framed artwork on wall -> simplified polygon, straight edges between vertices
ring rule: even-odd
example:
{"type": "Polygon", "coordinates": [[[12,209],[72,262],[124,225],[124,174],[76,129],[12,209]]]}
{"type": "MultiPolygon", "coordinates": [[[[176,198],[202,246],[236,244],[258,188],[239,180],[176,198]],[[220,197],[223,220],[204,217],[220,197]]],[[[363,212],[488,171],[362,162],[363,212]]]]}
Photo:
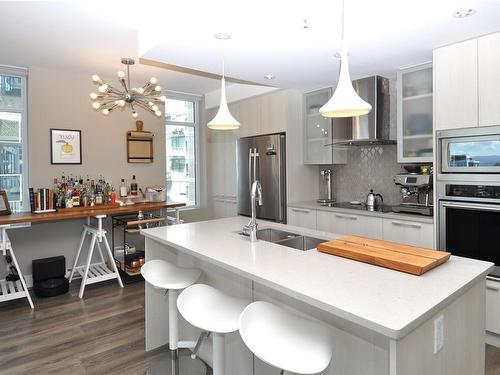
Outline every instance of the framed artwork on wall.
{"type": "Polygon", "coordinates": [[[57,129],[51,128],[50,131],[51,157],[51,164],[82,164],[81,130],[61,129],[57,129]]]}

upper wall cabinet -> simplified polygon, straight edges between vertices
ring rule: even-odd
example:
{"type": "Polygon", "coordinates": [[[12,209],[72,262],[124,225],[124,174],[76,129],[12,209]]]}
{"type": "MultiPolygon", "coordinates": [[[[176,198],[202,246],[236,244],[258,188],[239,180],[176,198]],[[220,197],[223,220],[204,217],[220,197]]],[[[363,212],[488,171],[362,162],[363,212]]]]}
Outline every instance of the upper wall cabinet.
{"type": "Polygon", "coordinates": [[[262,101],[261,97],[253,97],[240,102],[235,103],[231,105],[231,108],[235,108],[235,113],[232,115],[240,122],[241,126],[235,133],[240,137],[254,136],[257,135],[262,134],[262,119],[261,117],[262,101]]]}
{"type": "Polygon", "coordinates": [[[433,53],[434,79],[434,122],[435,130],[473,127],[478,125],[478,76],[477,39],[474,39],[436,49],[433,53]]]}
{"type": "Polygon", "coordinates": [[[478,39],[478,59],[479,99],[479,126],[487,126],[500,125],[500,33],[497,33],[485,36],[478,39]]]}
{"type": "Polygon", "coordinates": [[[398,74],[397,104],[398,128],[398,162],[402,163],[423,162],[432,162],[433,150],[433,105],[432,64],[426,64],[399,71],[398,74]]]}
{"type": "Polygon", "coordinates": [[[304,164],[309,165],[319,165],[342,164],[346,163],[346,149],[336,149],[330,145],[335,139],[347,139],[347,132],[348,122],[343,119],[332,119],[323,117],[318,110],[330,99],[332,93],[332,89],[328,88],[304,94],[303,102],[304,108],[304,164]]]}

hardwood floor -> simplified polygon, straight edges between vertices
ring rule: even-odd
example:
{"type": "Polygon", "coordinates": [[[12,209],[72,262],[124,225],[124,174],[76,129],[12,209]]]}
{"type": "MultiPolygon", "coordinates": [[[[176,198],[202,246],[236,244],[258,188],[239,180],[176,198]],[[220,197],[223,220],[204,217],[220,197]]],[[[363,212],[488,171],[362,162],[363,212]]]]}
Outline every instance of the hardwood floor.
{"type": "MultiPolygon", "coordinates": [[[[86,374],[115,374],[128,375],[143,374],[150,368],[149,374],[168,374],[168,348],[164,348],[148,353],[144,352],[144,286],[143,282],[127,285],[122,291],[114,281],[86,287],[84,299],[78,300],[78,283],[72,285],[69,294],[51,298],[35,299],[35,310],[31,311],[25,299],[0,304],[0,375],[24,374],[50,375],[67,374],[75,375],[86,374]]],[[[486,352],[486,375],[500,375],[500,349],[488,345],[486,352]]],[[[185,374],[181,367],[181,374],[186,375],[202,372],[200,367],[185,374]]]]}
{"type": "Polygon", "coordinates": [[[31,311],[25,299],[0,304],[0,374],[144,374],[145,370],[153,363],[168,355],[168,348],[147,353],[144,350],[144,286],[143,282],[127,285],[122,291],[115,282],[105,284],[86,286],[84,300],[78,298],[78,283],[72,286],[68,294],[56,297],[35,300],[35,310],[31,311]]]}

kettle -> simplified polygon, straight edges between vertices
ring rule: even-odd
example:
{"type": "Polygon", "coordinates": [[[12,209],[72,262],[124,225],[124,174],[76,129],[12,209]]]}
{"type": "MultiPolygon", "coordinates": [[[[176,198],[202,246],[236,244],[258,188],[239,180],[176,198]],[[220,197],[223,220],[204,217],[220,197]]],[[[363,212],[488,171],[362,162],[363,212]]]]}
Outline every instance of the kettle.
{"type": "Polygon", "coordinates": [[[380,203],[377,198],[379,198],[380,202],[383,202],[383,198],[381,194],[377,194],[373,193],[373,189],[370,189],[370,191],[368,195],[366,196],[366,200],[365,202],[366,206],[370,208],[374,208],[381,204],[380,203]]]}

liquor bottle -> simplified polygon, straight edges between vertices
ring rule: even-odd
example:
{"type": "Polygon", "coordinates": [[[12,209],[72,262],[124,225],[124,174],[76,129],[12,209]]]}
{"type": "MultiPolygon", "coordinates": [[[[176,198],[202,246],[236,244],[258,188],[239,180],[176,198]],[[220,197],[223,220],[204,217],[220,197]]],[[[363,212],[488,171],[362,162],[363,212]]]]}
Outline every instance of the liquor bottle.
{"type": "Polygon", "coordinates": [[[122,179],[119,191],[120,193],[120,197],[127,197],[128,193],[126,184],[125,183],[125,179],[122,179]]]}
{"type": "Polygon", "coordinates": [[[138,191],[138,187],[135,175],[133,175],[132,181],[130,185],[130,189],[131,195],[137,195],[138,191]]]}

